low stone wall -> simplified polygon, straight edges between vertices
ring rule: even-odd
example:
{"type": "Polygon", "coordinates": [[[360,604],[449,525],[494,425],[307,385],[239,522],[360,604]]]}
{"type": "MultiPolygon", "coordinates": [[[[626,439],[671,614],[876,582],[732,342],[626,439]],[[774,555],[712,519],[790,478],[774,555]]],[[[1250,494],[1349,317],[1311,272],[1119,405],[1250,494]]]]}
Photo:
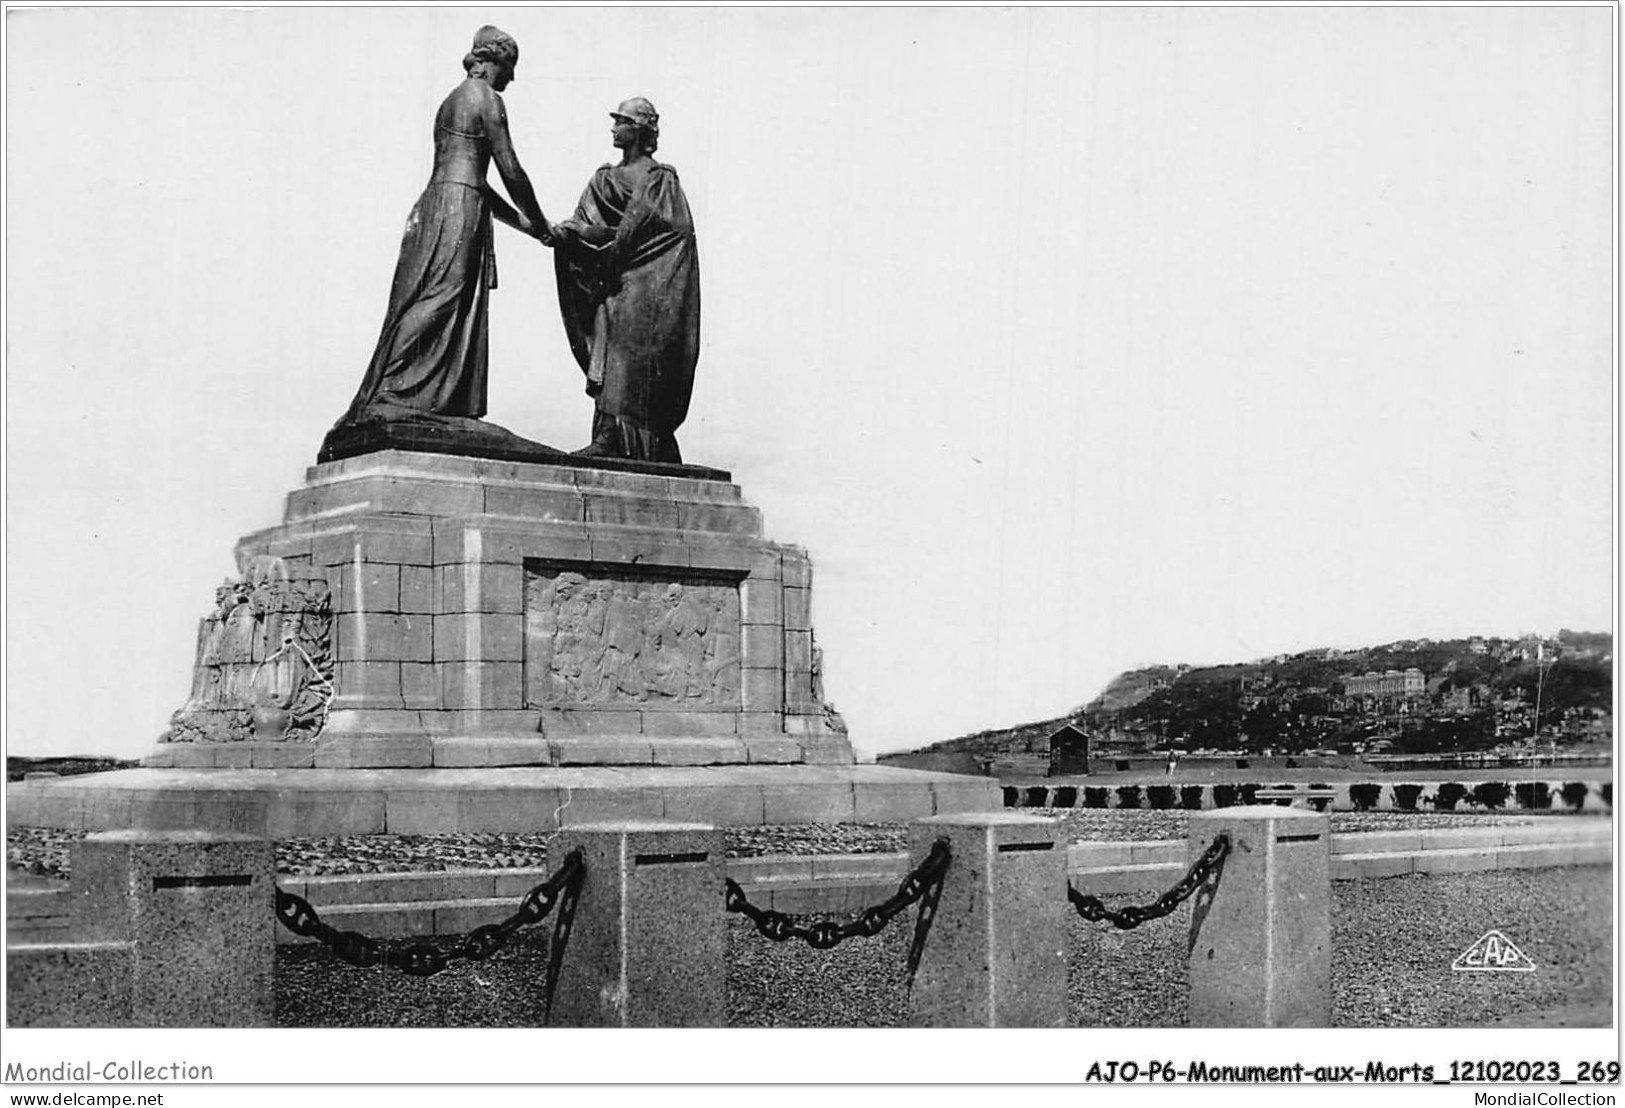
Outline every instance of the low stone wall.
{"type": "MultiPolygon", "coordinates": [[[[1298,804],[1331,811],[1459,811],[1467,813],[1493,811],[1611,811],[1612,782],[1605,780],[1502,780],[1507,792],[1498,810],[1474,800],[1474,791],[1491,782],[1456,782],[1447,778],[1431,780],[1272,783],[1267,779],[1246,783],[1139,785],[1004,785],[1001,790],[1005,807],[1077,808],[1163,810],[1205,810],[1247,804],[1259,790],[1296,792],[1304,795],[1298,804]]],[[[1275,802],[1287,806],[1295,801],[1283,799],[1275,802]]]]}
{"type": "MultiPolygon", "coordinates": [[[[458,934],[509,915],[525,892],[548,876],[544,868],[282,878],[279,886],[308,900],[331,925],[380,937],[458,934]]],[[[1331,877],[1336,880],[1420,874],[1608,863],[1614,855],[1611,820],[1553,821],[1497,827],[1351,833],[1331,836],[1331,877]]],[[[793,914],[854,913],[891,895],[907,871],[907,854],[897,852],[754,857],[728,860],[725,871],[757,906],[793,914]]],[[[1067,870],[1079,889],[1099,895],[1169,886],[1187,869],[1186,842],[1182,839],[1127,842],[1078,842],[1069,846],[1067,870]]],[[[278,943],[304,941],[279,928],[278,943]]]]}

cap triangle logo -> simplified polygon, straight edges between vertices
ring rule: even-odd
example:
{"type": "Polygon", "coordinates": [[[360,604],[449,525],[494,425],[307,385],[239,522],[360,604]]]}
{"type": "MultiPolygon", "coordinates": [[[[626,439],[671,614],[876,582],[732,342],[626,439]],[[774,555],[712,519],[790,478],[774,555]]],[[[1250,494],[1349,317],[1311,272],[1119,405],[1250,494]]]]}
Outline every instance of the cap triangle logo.
{"type": "Polygon", "coordinates": [[[1504,934],[1497,930],[1489,930],[1451,964],[1452,971],[1478,971],[1527,972],[1536,970],[1535,964],[1514,945],[1504,934]]]}

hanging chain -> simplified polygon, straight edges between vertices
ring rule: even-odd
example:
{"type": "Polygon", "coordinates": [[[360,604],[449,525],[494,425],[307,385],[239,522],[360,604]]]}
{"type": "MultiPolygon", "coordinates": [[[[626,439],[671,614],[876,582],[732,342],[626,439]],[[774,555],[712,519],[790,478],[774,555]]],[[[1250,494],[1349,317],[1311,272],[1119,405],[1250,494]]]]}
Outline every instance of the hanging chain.
{"type": "Polygon", "coordinates": [[[746,915],[763,936],[778,942],[799,938],[815,949],[829,949],[850,938],[876,936],[905,908],[918,901],[921,905],[908,960],[908,975],[911,980],[917,967],[951,857],[948,840],[940,837],[933,845],[926,858],[902,880],[895,894],[880,904],[865,909],[843,922],[825,919],[803,926],[784,913],[758,908],[750,903],[741,887],[731,878],[726,880],[725,911],[746,915]]]}
{"type": "Polygon", "coordinates": [[[1206,883],[1215,869],[1222,869],[1222,863],[1231,847],[1229,834],[1221,833],[1176,884],[1150,905],[1142,906],[1131,905],[1115,911],[1106,907],[1099,898],[1079,892],[1068,883],[1068,898],[1082,918],[1091,922],[1108,921],[1120,929],[1131,929],[1146,921],[1168,915],[1181,903],[1206,883]]]}
{"type": "Polygon", "coordinates": [[[563,896],[560,914],[556,921],[553,948],[550,954],[549,1003],[575,903],[585,871],[580,849],[571,852],[557,871],[523,897],[516,912],[506,920],[472,930],[447,951],[425,942],[386,944],[354,931],[340,931],[324,922],[306,899],[278,888],[275,892],[275,912],[279,921],[297,936],[312,938],[329,948],[343,961],[363,968],[383,964],[417,977],[438,973],[459,958],[482,961],[501,949],[517,930],[541,922],[563,896]]]}

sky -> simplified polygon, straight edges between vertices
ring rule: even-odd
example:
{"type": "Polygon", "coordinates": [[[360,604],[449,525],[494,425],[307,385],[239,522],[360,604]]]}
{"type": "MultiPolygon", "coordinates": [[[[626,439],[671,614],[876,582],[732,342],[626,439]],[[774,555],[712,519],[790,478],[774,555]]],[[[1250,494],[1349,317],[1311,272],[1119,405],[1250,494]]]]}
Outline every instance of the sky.
{"type": "MultiPolygon", "coordinates": [[[[354,392],[378,335],[403,223],[431,169],[431,121],[479,24],[496,23],[521,43],[518,80],[504,93],[514,142],[546,214],[562,219],[610,148],[608,110],[638,94],[661,110],[660,159],[676,166],[696,217],[703,290],[702,356],[682,445],[686,460],[730,470],[772,538],[810,551],[826,692],[870,755],[1067,712],[1137,664],[1212,663],[1409,638],[1611,629],[1613,621],[1613,12],[1608,6],[1520,8],[670,9],[65,9],[6,14],[6,726],[10,754],[146,754],[189,690],[196,631],[242,535],[272,525],[354,392]]],[[[547,250],[499,227],[500,286],[492,295],[490,420],[566,450],[585,445],[592,410],[563,337],[547,250]]]]}

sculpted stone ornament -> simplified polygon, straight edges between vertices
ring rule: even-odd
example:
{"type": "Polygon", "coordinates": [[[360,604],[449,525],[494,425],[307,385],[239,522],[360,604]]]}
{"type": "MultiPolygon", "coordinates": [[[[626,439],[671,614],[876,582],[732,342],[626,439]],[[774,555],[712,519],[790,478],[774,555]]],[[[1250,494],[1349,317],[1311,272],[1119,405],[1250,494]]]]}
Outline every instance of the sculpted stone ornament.
{"type": "Polygon", "coordinates": [[[487,410],[488,292],[497,285],[491,218],[551,243],[549,228],[513,147],[501,93],[514,78],[520,50],[512,38],[493,26],[484,26],[477,33],[463,64],[468,77],[439,105],[434,124],[434,165],[428,184],[407,219],[383,326],[372,358],[351,406],[329,434],[318,460],[325,461],[358,453],[357,443],[382,441],[388,428],[406,426],[411,436],[442,450],[458,441],[528,453],[558,453],[482,420],[487,410]],[[493,160],[517,211],[490,187],[485,176],[493,160]]]}
{"type": "Polygon", "coordinates": [[[525,598],[527,655],[531,659],[526,701],[537,707],[586,706],[636,706],[643,709],[737,709],[740,701],[740,606],[737,586],[695,581],[682,582],[623,576],[586,576],[574,570],[533,575],[527,582],[525,598]]]}
{"type": "Polygon", "coordinates": [[[238,580],[229,580],[216,591],[216,609],[201,622],[192,692],[185,706],[176,712],[161,742],[313,741],[324,725],[334,689],[331,593],[325,576],[291,577],[284,559],[261,555],[251,560],[238,580]]]}
{"type": "Polygon", "coordinates": [[[632,98],[612,112],[612,140],[623,156],[619,164],[602,166],[590,180],[572,218],[556,226],[555,265],[561,311],[571,350],[586,377],[586,391],[596,400],[591,443],[580,455],[681,463],[675,432],[687,416],[699,350],[700,297],[697,250],[691,213],[674,168],[653,160],[659,136],[659,115],[648,99],[632,98]]]}

